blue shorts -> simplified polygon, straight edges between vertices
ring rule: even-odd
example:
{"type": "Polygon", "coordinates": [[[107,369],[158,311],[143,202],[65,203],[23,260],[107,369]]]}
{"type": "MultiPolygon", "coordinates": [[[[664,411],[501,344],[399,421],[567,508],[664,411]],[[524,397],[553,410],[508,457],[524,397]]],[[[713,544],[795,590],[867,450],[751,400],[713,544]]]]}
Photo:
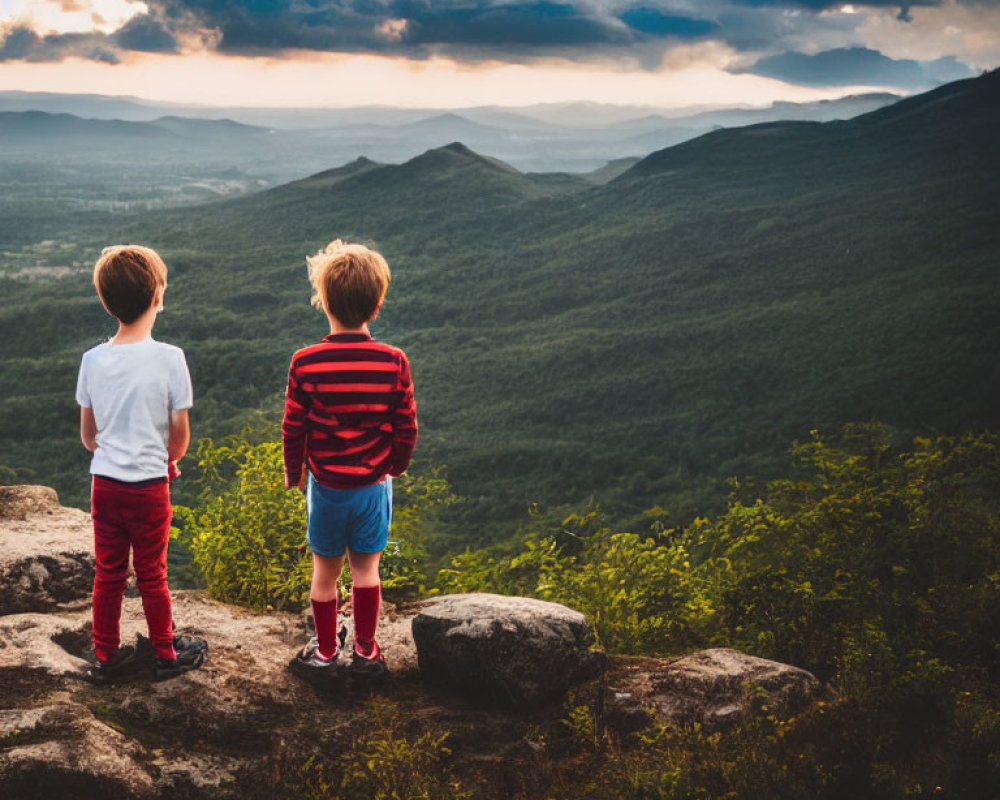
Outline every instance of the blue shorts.
{"type": "Polygon", "coordinates": [[[356,489],[337,489],[318,484],[310,473],[306,488],[307,514],[307,540],[310,551],[321,556],[336,557],[344,555],[346,549],[359,553],[377,553],[386,548],[392,515],[392,478],[388,476],[378,483],[356,489]]]}

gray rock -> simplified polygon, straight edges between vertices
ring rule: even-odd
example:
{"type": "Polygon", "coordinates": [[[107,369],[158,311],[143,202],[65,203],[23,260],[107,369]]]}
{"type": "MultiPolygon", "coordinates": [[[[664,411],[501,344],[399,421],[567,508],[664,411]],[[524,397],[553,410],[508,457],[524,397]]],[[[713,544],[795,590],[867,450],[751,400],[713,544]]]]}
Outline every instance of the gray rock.
{"type": "MultiPolygon", "coordinates": [[[[288,673],[288,660],[309,638],[300,615],[283,613],[262,614],[213,601],[199,591],[174,591],[174,613],[181,632],[206,637],[210,648],[205,666],[168,682],[152,683],[151,664],[133,679],[108,687],[97,687],[84,680],[88,666],[90,606],[83,604],[48,613],[9,614],[0,618],[0,797],[25,799],[57,797],[82,798],[112,796],[126,800],[170,797],[172,786],[181,797],[203,798],[264,796],[251,791],[270,767],[260,754],[278,751],[287,739],[292,764],[298,767],[308,754],[303,748],[314,738],[317,715],[327,716],[322,729],[332,730],[343,703],[362,704],[367,694],[356,695],[344,677],[319,690],[288,673]]],[[[410,634],[410,619],[385,603],[378,636],[395,678],[417,680],[417,653],[410,634]]],[[[132,644],[147,631],[140,598],[124,599],[121,639],[132,644]]],[[[350,630],[351,616],[342,617],[350,630]]]]}
{"type": "Polygon", "coordinates": [[[425,681],[517,707],[526,707],[558,697],[575,683],[598,673],[607,664],[604,654],[593,650],[594,638],[583,614],[558,604],[527,598],[478,593],[442,596],[426,602],[412,624],[420,671],[425,681]]]}
{"type": "Polygon", "coordinates": [[[0,615],[51,610],[62,603],[88,597],[92,590],[94,574],[93,535],[90,516],[83,511],[60,507],[55,490],[41,486],[2,486],[0,492],[0,615]]]}
{"type": "Polygon", "coordinates": [[[630,659],[617,674],[611,692],[610,714],[629,720],[631,728],[635,730],[637,715],[647,713],[647,722],[652,722],[656,716],[678,724],[700,723],[709,729],[724,728],[763,708],[785,719],[799,712],[821,691],[821,684],[811,673],[793,666],[749,655],[727,648],[715,648],[696,652],[677,659],[630,659]]]}
{"type": "Polygon", "coordinates": [[[157,796],[151,776],[136,760],[140,746],[94,716],[83,706],[63,702],[31,709],[0,710],[0,741],[4,746],[4,768],[3,785],[5,796],[21,798],[75,797],[114,797],[143,800],[157,796]]]}

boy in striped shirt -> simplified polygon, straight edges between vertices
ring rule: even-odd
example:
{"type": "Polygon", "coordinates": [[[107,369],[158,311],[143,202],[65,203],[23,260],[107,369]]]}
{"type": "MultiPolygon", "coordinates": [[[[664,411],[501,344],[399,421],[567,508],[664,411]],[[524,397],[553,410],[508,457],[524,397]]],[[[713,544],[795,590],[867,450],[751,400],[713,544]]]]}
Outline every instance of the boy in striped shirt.
{"type": "Polygon", "coordinates": [[[339,581],[345,556],[350,564],[355,635],[351,672],[365,677],[380,677],[386,673],[385,661],[375,638],[380,604],[379,560],[387,542],[392,512],[392,478],[402,475],[409,463],[417,438],[416,408],[408,360],[401,350],[373,340],[368,328],[382,304],[391,278],[385,258],[365,246],[334,240],[321,252],[307,259],[314,304],[324,310],[330,325],[330,333],[317,343],[297,351],[291,359],[282,431],[286,487],[304,489],[307,502],[307,540],[313,555],[313,573],[310,596],[316,635],[289,664],[294,672],[308,678],[331,674],[338,667],[337,610],[339,581]]]}

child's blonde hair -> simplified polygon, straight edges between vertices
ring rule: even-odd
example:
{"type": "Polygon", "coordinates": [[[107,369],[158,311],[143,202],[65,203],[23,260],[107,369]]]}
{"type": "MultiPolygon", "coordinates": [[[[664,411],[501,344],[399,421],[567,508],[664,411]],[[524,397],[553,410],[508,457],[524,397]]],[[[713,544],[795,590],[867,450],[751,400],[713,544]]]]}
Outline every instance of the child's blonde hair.
{"type": "Polygon", "coordinates": [[[382,255],[361,244],[347,244],[338,239],[329,243],[325,249],[307,257],[310,281],[315,289],[311,301],[314,306],[323,308],[346,327],[357,328],[375,317],[383,301],[391,279],[391,275],[388,264],[382,255]]]}
{"type": "Polygon", "coordinates": [[[94,284],[100,299],[106,310],[124,324],[131,324],[151,307],[157,289],[166,285],[167,267],[161,257],[151,248],[139,245],[117,245],[104,248],[95,266],[94,273],[94,284]]]}

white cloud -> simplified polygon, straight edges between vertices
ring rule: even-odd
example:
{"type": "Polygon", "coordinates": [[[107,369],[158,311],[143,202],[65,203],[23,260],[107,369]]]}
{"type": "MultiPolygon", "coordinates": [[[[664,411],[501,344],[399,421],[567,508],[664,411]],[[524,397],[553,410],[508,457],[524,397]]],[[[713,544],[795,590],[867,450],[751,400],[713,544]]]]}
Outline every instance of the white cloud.
{"type": "Polygon", "coordinates": [[[409,24],[407,19],[386,19],[375,28],[375,33],[380,37],[391,42],[397,42],[401,41],[409,24]]]}
{"type": "Polygon", "coordinates": [[[864,44],[892,58],[925,61],[948,56],[952,56],[976,69],[991,69],[1000,65],[1000,7],[994,4],[980,3],[959,3],[954,0],[945,0],[941,6],[913,6],[909,12],[911,22],[901,21],[893,10],[867,8],[865,20],[856,30],[864,44]]]}
{"type": "Polygon", "coordinates": [[[71,33],[111,33],[136,16],[148,12],[148,5],[138,0],[48,0],[0,0],[0,25],[24,24],[36,31],[39,35],[71,33]]]}

